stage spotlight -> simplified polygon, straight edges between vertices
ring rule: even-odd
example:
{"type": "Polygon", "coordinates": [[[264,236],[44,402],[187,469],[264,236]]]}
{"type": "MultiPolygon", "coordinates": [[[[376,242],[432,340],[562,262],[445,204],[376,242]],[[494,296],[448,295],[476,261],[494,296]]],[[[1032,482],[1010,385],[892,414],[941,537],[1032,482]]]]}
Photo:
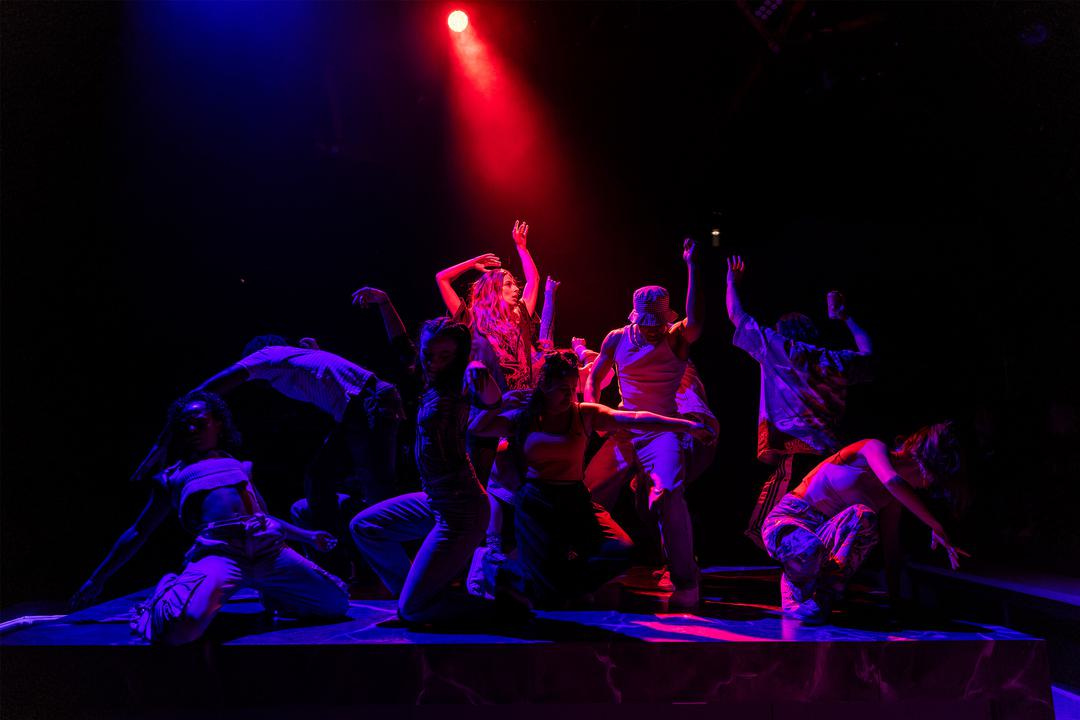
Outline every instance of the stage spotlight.
{"type": "Polygon", "coordinates": [[[448,25],[451,30],[458,33],[463,32],[468,26],[469,20],[467,14],[459,9],[451,13],[448,17],[448,25]]]}

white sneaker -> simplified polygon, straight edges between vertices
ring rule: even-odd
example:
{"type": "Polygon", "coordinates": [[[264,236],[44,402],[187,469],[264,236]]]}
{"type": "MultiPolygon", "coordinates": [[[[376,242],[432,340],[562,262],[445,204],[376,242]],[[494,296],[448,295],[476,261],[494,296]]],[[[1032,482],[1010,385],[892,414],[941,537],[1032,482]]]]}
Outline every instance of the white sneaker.
{"type": "Polygon", "coordinates": [[[689,588],[677,589],[673,591],[668,599],[668,607],[693,608],[699,605],[700,601],[700,590],[698,585],[689,588]]]}

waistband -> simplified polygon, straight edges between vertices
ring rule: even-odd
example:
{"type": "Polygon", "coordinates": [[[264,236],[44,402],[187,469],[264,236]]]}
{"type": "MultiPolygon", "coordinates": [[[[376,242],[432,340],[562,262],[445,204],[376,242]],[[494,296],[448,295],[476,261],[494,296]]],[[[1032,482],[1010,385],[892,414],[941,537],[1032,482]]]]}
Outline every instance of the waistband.
{"type": "Polygon", "coordinates": [[[197,535],[211,540],[228,540],[245,538],[255,533],[267,530],[268,526],[268,519],[266,514],[257,514],[208,523],[198,529],[197,535]]]}

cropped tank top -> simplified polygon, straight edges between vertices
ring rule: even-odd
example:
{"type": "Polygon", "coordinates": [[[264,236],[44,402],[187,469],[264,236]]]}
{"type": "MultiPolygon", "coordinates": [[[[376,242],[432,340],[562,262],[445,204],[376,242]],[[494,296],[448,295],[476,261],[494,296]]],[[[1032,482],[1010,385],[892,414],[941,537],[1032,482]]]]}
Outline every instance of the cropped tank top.
{"type": "Polygon", "coordinates": [[[865,505],[877,512],[893,501],[893,497],[873,472],[865,458],[857,454],[841,459],[842,451],[827,458],[812,470],[792,492],[827,516],[834,516],[846,508],[858,504],[865,505]]]}
{"type": "Polygon", "coordinates": [[[584,459],[588,437],[585,431],[579,407],[575,402],[572,407],[568,431],[564,433],[550,433],[535,429],[526,436],[522,450],[524,458],[526,478],[551,482],[584,482],[584,459]]]}
{"type": "Polygon", "coordinates": [[[196,500],[213,490],[226,487],[236,487],[252,514],[263,510],[251,483],[252,466],[250,462],[242,462],[230,456],[207,458],[187,465],[178,463],[165,470],[159,477],[159,481],[169,496],[173,506],[177,511],[182,525],[190,531],[197,531],[202,522],[196,500]]]}

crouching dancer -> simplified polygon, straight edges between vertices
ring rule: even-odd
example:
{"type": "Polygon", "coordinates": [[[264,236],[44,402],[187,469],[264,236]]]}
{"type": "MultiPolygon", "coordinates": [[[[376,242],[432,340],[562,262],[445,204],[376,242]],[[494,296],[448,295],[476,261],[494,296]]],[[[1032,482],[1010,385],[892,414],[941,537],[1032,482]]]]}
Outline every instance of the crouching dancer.
{"type": "Polygon", "coordinates": [[[195,545],[188,551],[181,573],[165,575],[149,599],[136,608],[131,628],[148,641],[177,645],[198,639],[227,600],[240,588],[256,588],[266,609],[293,615],[332,619],[344,616],[350,604],[343,582],[284,545],[286,541],[303,542],[325,553],[337,543],[330,533],[305,531],[267,514],[265,503],[251,482],[251,463],[237,460],[230,453],[238,442],[228,407],[220,397],[210,392],[192,392],[179,400],[170,408],[168,429],[172,440],[168,450],[176,462],[154,476],[151,498],[133,526],[123,533],[100,566],[72,599],[73,608],[89,604],[100,594],[105,582],[137,551],[171,511],[177,511],[182,524],[195,535],[195,545]]]}
{"type": "Polygon", "coordinates": [[[881,440],[867,439],[849,445],[816,466],[794,490],[784,496],[766,518],[761,534],[768,554],[782,564],[781,596],[784,613],[814,624],[827,621],[833,601],[879,539],[879,527],[884,546],[889,593],[896,597],[899,577],[899,519],[904,507],[931,529],[931,548],[944,547],[952,570],[958,567],[959,557],[969,555],[953,545],[941,523],[932,514],[916,491],[932,489],[954,499],[959,495],[955,485],[959,462],[959,445],[950,424],[944,423],[919,429],[891,451],[881,440]]]}
{"type": "Polygon", "coordinates": [[[572,351],[548,352],[539,373],[539,383],[525,408],[500,414],[500,399],[496,382],[479,362],[470,365],[470,384],[487,409],[473,420],[470,430],[479,437],[507,437],[525,483],[514,492],[515,531],[525,592],[537,606],[559,608],[593,591],[629,568],[631,540],[604,509],[593,501],[584,481],[584,459],[588,437],[595,431],[628,430],[646,432],[706,432],[702,423],[642,411],[632,412],[612,410],[602,405],[574,401],[579,377],[578,359],[572,351]]]}

